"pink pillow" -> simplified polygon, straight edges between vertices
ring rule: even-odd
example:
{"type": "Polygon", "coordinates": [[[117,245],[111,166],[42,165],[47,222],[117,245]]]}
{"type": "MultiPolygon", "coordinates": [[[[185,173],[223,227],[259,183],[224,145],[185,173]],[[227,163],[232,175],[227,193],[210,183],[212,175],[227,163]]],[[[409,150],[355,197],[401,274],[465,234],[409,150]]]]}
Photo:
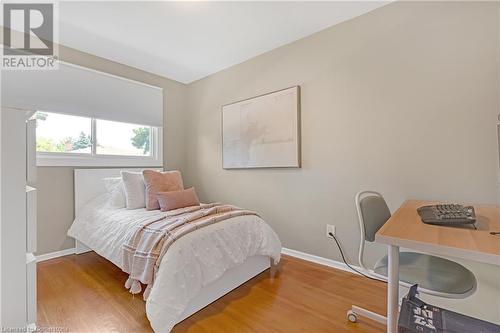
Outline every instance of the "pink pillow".
{"type": "Polygon", "coordinates": [[[179,171],[174,171],[160,172],[152,170],[143,170],[143,176],[146,187],[146,210],[152,210],[161,209],[157,198],[157,192],[176,191],[183,190],[183,182],[181,174],[179,171]]]}
{"type": "Polygon", "coordinates": [[[185,190],[165,192],[158,192],[157,197],[162,211],[168,211],[186,207],[195,206],[201,205],[199,201],[193,186],[190,188],[185,190]]]}

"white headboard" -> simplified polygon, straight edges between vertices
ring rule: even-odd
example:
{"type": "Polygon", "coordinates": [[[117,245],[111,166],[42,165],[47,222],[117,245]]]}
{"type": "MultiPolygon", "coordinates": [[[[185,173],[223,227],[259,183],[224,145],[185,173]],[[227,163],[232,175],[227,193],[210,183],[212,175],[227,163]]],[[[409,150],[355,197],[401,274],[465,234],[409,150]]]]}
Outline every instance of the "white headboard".
{"type": "Polygon", "coordinates": [[[120,177],[120,171],[133,171],[140,172],[147,169],[152,170],[162,171],[162,169],[156,168],[110,168],[108,169],[74,169],[74,189],[75,211],[75,216],[77,216],[81,208],[89,201],[99,195],[106,192],[102,179],[108,177],[120,177]]]}

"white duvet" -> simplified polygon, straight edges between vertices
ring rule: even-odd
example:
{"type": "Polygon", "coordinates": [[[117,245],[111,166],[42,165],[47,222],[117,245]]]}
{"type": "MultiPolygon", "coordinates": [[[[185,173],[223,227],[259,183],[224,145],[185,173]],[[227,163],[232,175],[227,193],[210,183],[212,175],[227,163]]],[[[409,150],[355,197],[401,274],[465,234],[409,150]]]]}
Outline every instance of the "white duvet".
{"type": "MultiPolygon", "coordinates": [[[[258,216],[240,216],[204,227],[181,238],[172,245],[162,259],[153,287],[146,303],[146,313],[155,332],[169,332],[178,321],[190,301],[198,295],[202,288],[218,279],[227,270],[242,264],[247,258],[257,255],[266,255],[272,257],[276,263],[280,260],[281,244],[275,232],[258,216]]],[[[158,210],[150,211],[143,209],[130,210],[110,208],[107,203],[110,194],[103,194],[88,203],[80,213],[68,231],[68,235],[83,243],[99,254],[122,268],[122,246],[137,224],[144,220],[165,214],[158,210]]]]}

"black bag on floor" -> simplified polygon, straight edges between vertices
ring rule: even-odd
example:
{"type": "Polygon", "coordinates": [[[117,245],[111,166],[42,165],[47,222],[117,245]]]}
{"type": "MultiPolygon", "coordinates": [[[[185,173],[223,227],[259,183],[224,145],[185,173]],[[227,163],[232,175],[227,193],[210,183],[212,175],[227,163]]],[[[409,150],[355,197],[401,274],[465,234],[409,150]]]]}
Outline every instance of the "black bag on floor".
{"type": "Polygon", "coordinates": [[[398,333],[500,333],[500,326],[478,319],[464,315],[428,304],[417,298],[417,285],[413,285],[410,289],[406,297],[403,298],[398,323],[398,333]]]}

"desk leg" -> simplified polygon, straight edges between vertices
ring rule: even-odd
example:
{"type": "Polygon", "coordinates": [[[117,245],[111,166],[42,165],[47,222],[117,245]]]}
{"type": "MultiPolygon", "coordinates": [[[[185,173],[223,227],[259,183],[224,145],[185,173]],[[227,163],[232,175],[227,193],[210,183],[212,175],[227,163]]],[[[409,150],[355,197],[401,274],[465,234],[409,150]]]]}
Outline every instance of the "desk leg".
{"type": "Polygon", "coordinates": [[[387,333],[397,333],[398,316],[399,308],[399,246],[388,245],[388,271],[387,302],[387,333]]]}

